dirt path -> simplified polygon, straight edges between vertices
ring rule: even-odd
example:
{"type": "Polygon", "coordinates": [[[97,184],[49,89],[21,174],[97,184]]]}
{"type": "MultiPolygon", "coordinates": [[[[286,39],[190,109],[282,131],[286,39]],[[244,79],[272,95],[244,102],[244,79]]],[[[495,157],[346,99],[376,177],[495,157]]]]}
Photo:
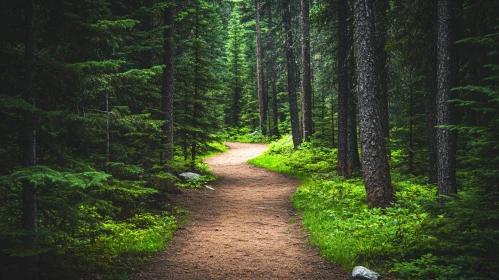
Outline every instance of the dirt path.
{"type": "Polygon", "coordinates": [[[290,198],[299,183],[294,179],[246,164],[246,160],[257,157],[268,147],[262,144],[227,143],[230,148],[228,152],[206,160],[213,172],[221,177],[212,185],[216,190],[187,190],[176,198],[181,208],[191,211],[190,220],[185,227],[178,231],[171,244],[159,257],[156,261],[134,276],[134,279],[317,279],[350,279],[349,274],[319,257],[307,243],[301,225],[301,220],[292,209],[290,198]]]}

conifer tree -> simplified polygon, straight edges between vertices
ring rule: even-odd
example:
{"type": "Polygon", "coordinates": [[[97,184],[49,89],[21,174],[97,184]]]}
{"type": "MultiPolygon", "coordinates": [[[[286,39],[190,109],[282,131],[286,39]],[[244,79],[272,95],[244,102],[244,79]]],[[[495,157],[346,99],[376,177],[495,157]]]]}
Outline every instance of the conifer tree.
{"type": "Polygon", "coordinates": [[[283,11],[283,15],[284,31],[286,40],[285,43],[286,55],[288,96],[289,108],[291,123],[292,136],[295,149],[300,145],[302,140],[300,131],[300,127],[298,115],[298,109],[296,92],[295,71],[295,57],[293,49],[293,38],[291,25],[290,0],[281,0],[281,7],[283,11]]]}
{"type": "Polygon", "coordinates": [[[349,108],[348,97],[348,69],[347,65],[348,61],[347,58],[348,54],[347,35],[347,0],[338,0],[338,51],[337,56],[338,66],[337,71],[338,77],[337,81],[338,85],[338,154],[337,169],[339,173],[346,176],[347,164],[348,140],[347,136],[348,128],[348,112],[349,108]]]}
{"type": "MultiPolygon", "coordinates": [[[[437,114],[437,123],[440,127],[437,130],[438,154],[438,194],[445,196],[457,193],[455,163],[455,155],[453,147],[451,131],[445,127],[453,124],[452,104],[448,102],[451,100],[451,91],[453,79],[452,74],[452,43],[452,1],[448,0],[439,0],[438,5],[438,71],[437,114]]],[[[440,202],[443,203],[444,199],[440,197],[440,202]]]]}
{"type": "Polygon", "coordinates": [[[256,44],[257,52],[256,56],[257,62],[257,84],[259,107],[259,126],[263,136],[267,135],[266,125],[267,115],[267,99],[266,95],[264,91],[264,85],[263,76],[264,78],[262,59],[262,44],[261,39],[260,16],[261,11],[260,6],[260,0],[255,0],[256,9],[255,13],[256,17],[256,44]]]}
{"type": "Polygon", "coordinates": [[[229,70],[229,86],[232,93],[232,102],[231,107],[228,111],[230,112],[231,116],[230,124],[236,126],[240,126],[241,102],[245,80],[247,75],[246,73],[247,69],[246,56],[245,52],[246,48],[245,37],[246,32],[241,21],[240,5],[236,3],[233,7],[229,22],[228,39],[226,49],[227,62],[229,70]]]}
{"type": "Polygon", "coordinates": [[[357,0],[355,8],[355,16],[357,23],[357,61],[359,96],[359,120],[362,155],[362,162],[364,185],[366,189],[368,204],[372,207],[389,207],[393,199],[393,190],[387,156],[382,125],[381,109],[379,107],[377,92],[376,78],[374,35],[373,2],[365,0],[357,0]]]}
{"type": "Polygon", "coordinates": [[[303,141],[309,141],[313,131],[312,130],[313,123],[312,114],[312,93],[310,61],[310,42],[309,5],[309,0],[301,0],[301,26],[302,36],[301,40],[302,46],[302,82],[301,86],[302,90],[302,125],[303,141]]]}
{"type": "Polygon", "coordinates": [[[272,14],[273,1],[269,1],[267,4],[268,12],[268,20],[267,18],[268,26],[268,74],[270,86],[272,105],[272,134],[275,136],[280,136],[278,124],[278,110],[277,87],[277,71],[276,67],[277,59],[275,40],[276,31],[274,26],[272,14]]]}
{"type": "MultiPolygon", "coordinates": [[[[25,73],[24,94],[26,103],[36,108],[35,70],[36,35],[35,26],[35,0],[26,1],[25,12],[25,31],[26,35],[25,48],[25,73]]],[[[36,184],[24,179],[22,190],[22,197],[23,211],[22,222],[23,228],[26,232],[24,243],[27,248],[34,250],[37,243],[37,207],[36,184]]],[[[26,111],[24,119],[24,128],[23,167],[31,167],[36,165],[37,145],[37,118],[36,111],[26,111]]],[[[38,257],[34,252],[29,256],[25,257],[25,265],[26,279],[38,279],[38,257]]]]}
{"type": "Polygon", "coordinates": [[[375,35],[376,41],[375,45],[376,57],[376,65],[378,76],[378,93],[380,105],[383,129],[385,137],[388,139],[389,135],[389,126],[388,103],[388,89],[387,54],[385,50],[385,47],[387,39],[387,17],[386,15],[388,7],[388,0],[380,0],[374,1],[375,25],[375,35]]]}
{"type": "Polygon", "coordinates": [[[162,119],[166,122],[163,126],[164,139],[164,143],[166,146],[166,159],[171,163],[174,157],[174,78],[174,10],[174,1],[172,0],[166,2],[168,5],[164,12],[164,23],[166,27],[164,34],[164,46],[163,61],[165,65],[163,72],[162,101],[161,105],[162,119]]]}
{"type": "Polygon", "coordinates": [[[183,34],[176,44],[176,48],[178,55],[178,62],[175,67],[178,71],[176,77],[177,85],[175,86],[178,99],[176,109],[177,129],[183,152],[184,158],[190,161],[191,167],[195,167],[195,162],[200,152],[206,151],[210,149],[209,143],[217,137],[215,132],[220,126],[220,112],[215,100],[222,88],[221,83],[222,64],[218,57],[222,55],[221,49],[222,43],[220,35],[221,29],[221,22],[218,13],[218,4],[212,1],[200,0],[195,0],[178,7],[187,13],[177,26],[178,34],[183,34]]]}

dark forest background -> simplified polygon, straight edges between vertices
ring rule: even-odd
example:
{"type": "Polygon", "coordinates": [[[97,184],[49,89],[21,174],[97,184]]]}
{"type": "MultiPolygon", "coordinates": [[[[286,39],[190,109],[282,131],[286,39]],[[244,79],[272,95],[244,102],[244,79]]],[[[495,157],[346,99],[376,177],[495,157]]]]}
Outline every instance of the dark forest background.
{"type": "Polygon", "coordinates": [[[382,0],[378,1],[354,0],[257,0],[253,1],[193,0],[80,0],[21,1],[1,0],[0,33],[0,278],[8,279],[25,273],[27,278],[121,278],[162,249],[184,217],[183,212],[169,202],[186,187],[196,187],[215,179],[201,159],[225,149],[222,141],[275,142],[259,164],[268,168],[272,159],[282,161],[278,170],[300,177],[308,183],[294,196],[295,207],[304,213],[304,223],[324,256],[348,268],[365,261],[405,279],[494,279],[499,277],[497,258],[499,250],[499,2],[492,0],[382,0]],[[358,249],[352,256],[328,255],[328,250],[339,247],[314,236],[331,235],[342,226],[374,242],[386,239],[386,243],[358,249]],[[338,229],[319,227],[337,211],[351,213],[334,220],[338,229]],[[198,172],[202,177],[194,182],[186,182],[177,175],[186,171],[198,172]],[[352,217],[365,220],[365,228],[375,226],[379,233],[353,227],[352,217]],[[325,215],[322,221],[311,218],[325,215]]]}

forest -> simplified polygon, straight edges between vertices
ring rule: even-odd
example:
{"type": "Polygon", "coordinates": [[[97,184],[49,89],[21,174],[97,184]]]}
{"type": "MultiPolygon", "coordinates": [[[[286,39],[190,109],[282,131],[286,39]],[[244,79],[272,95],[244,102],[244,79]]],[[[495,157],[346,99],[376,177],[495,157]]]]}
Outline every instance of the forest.
{"type": "Polygon", "coordinates": [[[499,0],[152,0],[2,0],[0,25],[0,279],[126,279],[167,246],[175,231],[188,220],[188,213],[173,202],[187,189],[198,189],[218,178],[202,160],[227,150],[224,142],[269,143],[269,149],[249,163],[297,178],[302,182],[292,197],[293,207],[302,215],[309,242],[318,247],[323,257],[349,271],[356,265],[368,265],[391,279],[499,279],[499,55],[499,0]],[[186,181],[178,176],[183,172],[200,173],[200,180],[186,181]]]}

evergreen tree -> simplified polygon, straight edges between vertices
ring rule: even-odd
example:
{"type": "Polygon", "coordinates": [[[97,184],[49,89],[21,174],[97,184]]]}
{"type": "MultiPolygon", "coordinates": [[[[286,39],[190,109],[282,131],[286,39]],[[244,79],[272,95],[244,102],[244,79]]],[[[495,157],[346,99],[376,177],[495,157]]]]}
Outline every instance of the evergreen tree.
{"type": "MultiPolygon", "coordinates": [[[[437,106],[437,124],[440,126],[437,131],[438,151],[438,194],[444,196],[448,196],[457,192],[455,169],[455,153],[452,132],[446,127],[453,124],[452,106],[449,102],[451,99],[451,92],[453,77],[451,76],[452,70],[452,23],[452,1],[446,0],[439,0],[438,5],[438,79],[437,106]]],[[[440,201],[443,203],[444,199],[440,197],[440,201]]]]}
{"type": "Polygon", "coordinates": [[[275,136],[280,136],[279,128],[278,123],[278,107],[279,107],[277,95],[277,71],[276,67],[277,61],[277,56],[275,43],[276,37],[276,32],[273,21],[273,11],[272,9],[273,5],[273,1],[269,1],[267,4],[268,12],[268,20],[267,18],[268,26],[268,72],[268,79],[270,86],[272,105],[272,134],[275,136]]]}
{"type": "Polygon", "coordinates": [[[373,3],[369,1],[360,1],[356,2],[355,11],[355,16],[357,23],[357,61],[359,96],[359,120],[362,155],[362,165],[364,177],[364,183],[366,190],[368,203],[372,207],[389,207],[393,199],[393,188],[391,184],[391,180],[381,120],[381,110],[379,106],[377,93],[374,43],[374,34],[373,3]]]}
{"type": "Polygon", "coordinates": [[[302,91],[302,125],[303,141],[309,141],[313,131],[312,108],[312,87],[311,83],[310,54],[310,35],[309,12],[309,0],[301,0],[301,28],[302,34],[301,38],[302,44],[302,91]]]}
{"type": "Polygon", "coordinates": [[[347,58],[348,54],[347,35],[347,0],[338,0],[338,41],[337,64],[338,62],[337,70],[338,80],[337,78],[338,88],[338,153],[337,168],[338,172],[344,176],[346,176],[347,168],[348,142],[348,113],[349,109],[348,96],[348,62],[347,58]]]}
{"type": "Polygon", "coordinates": [[[240,125],[241,101],[245,81],[247,76],[246,50],[245,36],[246,32],[241,21],[240,7],[239,4],[234,4],[229,23],[228,38],[226,49],[227,62],[229,70],[229,86],[232,92],[232,102],[231,107],[227,110],[231,115],[230,123],[236,127],[240,125]]]}
{"type": "Polygon", "coordinates": [[[218,117],[222,116],[216,103],[216,99],[222,89],[221,84],[222,63],[218,58],[221,54],[221,23],[218,13],[218,4],[212,1],[195,0],[182,5],[182,12],[187,12],[177,26],[178,33],[183,35],[177,42],[176,46],[179,60],[175,64],[178,70],[176,90],[178,99],[176,108],[178,111],[176,117],[179,137],[185,161],[190,159],[191,168],[195,167],[196,160],[200,152],[204,152],[210,149],[209,143],[217,137],[215,131],[220,127],[221,121],[218,117]]]}
{"type": "MultiPolygon", "coordinates": [[[[36,108],[36,100],[35,77],[36,73],[35,66],[36,38],[35,23],[35,14],[36,6],[34,0],[26,1],[25,12],[25,33],[26,38],[25,45],[25,69],[24,98],[26,103],[36,108]]],[[[22,224],[25,231],[24,245],[29,249],[34,251],[37,244],[37,208],[36,183],[24,179],[22,189],[22,205],[23,209],[22,224]]],[[[24,120],[24,128],[23,167],[28,168],[36,165],[37,145],[37,112],[29,110],[25,113],[24,120]]],[[[38,279],[38,258],[37,254],[32,252],[30,256],[25,257],[25,270],[27,279],[38,279]]]]}
{"type": "Polygon", "coordinates": [[[375,1],[374,11],[375,15],[375,39],[376,65],[378,76],[378,93],[381,112],[382,122],[385,138],[389,138],[389,126],[388,103],[388,86],[387,63],[387,54],[385,50],[385,47],[387,39],[387,18],[386,14],[389,7],[388,0],[375,1]]]}
{"type": "Polygon", "coordinates": [[[257,62],[257,81],[258,85],[257,87],[258,91],[259,109],[259,126],[263,136],[267,135],[266,124],[268,107],[267,104],[267,97],[264,90],[264,85],[263,76],[264,78],[262,59],[262,45],[261,38],[260,17],[261,9],[259,0],[255,0],[256,8],[255,14],[256,16],[256,44],[257,52],[256,56],[257,62]]]}
{"type": "Polygon", "coordinates": [[[357,102],[356,104],[357,97],[356,68],[356,61],[354,51],[354,42],[355,26],[354,22],[355,18],[353,10],[353,2],[351,1],[347,12],[349,20],[348,28],[347,45],[349,50],[348,61],[348,75],[349,79],[348,84],[348,103],[347,136],[347,143],[348,147],[347,156],[347,177],[351,177],[354,171],[359,170],[361,166],[359,155],[357,129],[357,102]]]}
{"type": "Polygon", "coordinates": [[[282,0],[281,2],[283,13],[284,32],[286,39],[286,52],[287,78],[288,84],[287,82],[288,97],[291,126],[293,141],[295,149],[300,145],[302,140],[301,137],[299,121],[298,114],[298,108],[296,92],[295,73],[295,56],[293,50],[293,38],[291,26],[290,0],[282,0]]]}
{"type": "Polygon", "coordinates": [[[162,128],[164,134],[164,143],[166,146],[166,158],[170,163],[174,158],[174,80],[174,5],[174,1],[167,1],[168,6],[164,12],[164,23],[166,27],[164,34],[164,50],[163,59],[165,66],[163,73],[162,102],[161,106],[162,118],[165,122],[162,128]]]}

